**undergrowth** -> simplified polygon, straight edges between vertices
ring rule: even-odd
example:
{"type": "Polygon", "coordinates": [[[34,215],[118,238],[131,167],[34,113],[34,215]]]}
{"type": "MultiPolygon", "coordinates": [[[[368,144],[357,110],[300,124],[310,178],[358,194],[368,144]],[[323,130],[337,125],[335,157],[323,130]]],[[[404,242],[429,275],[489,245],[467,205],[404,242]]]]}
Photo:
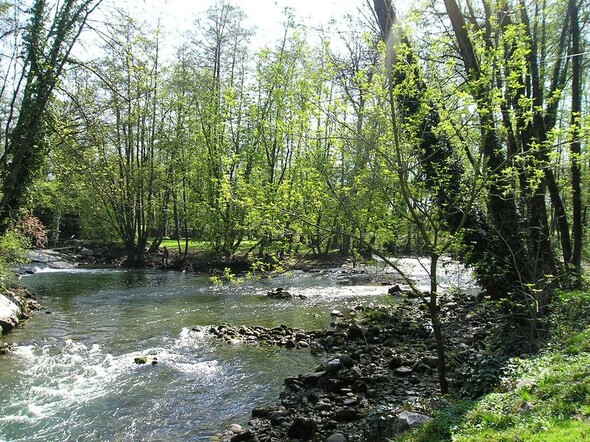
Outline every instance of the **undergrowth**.
{"type": "Polygon", "coordinates": [[[548,322],[551,332],[551,338],[540,353],[528,358],[511,358],[504,368],[504,375],[495,390],[476,400],[458,400],[451,406],[438,412],[432,421],[413,431],[398,437],[395,441],[412,442],[452,441],[457,442],[517,442],[521,441],[544,442],[559,442],[590,441],[590,292],[568,292],[558,294],[554,300],[548,322]]]}

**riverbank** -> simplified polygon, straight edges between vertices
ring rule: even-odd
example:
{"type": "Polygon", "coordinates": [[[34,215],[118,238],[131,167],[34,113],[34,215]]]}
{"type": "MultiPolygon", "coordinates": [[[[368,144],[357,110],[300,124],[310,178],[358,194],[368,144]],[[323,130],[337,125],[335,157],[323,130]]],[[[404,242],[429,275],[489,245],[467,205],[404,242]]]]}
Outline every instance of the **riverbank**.
{"type": "MultiPolygon", "coordinates": [[[[40,309],[40,306],[31,293],[22,287],[14,285],[9,286],[0,285],[0,335],[5,334],[11,331],[23,321],[29,318],[33,311],[40,309]]],[[[0,351],[7,351],[1,349],[0,351]]]]}
{"type": "MultiPolygon", "coordinates": [[[[429,421],[434,411],[448,405],[447,399],[439,393],[436,348],[428,317],[418,300],[404,297],[399,304],[365,309],[358,307],[340,315],[336,313],[331,329],[308,332],[280,327],[273,329],[222,326],[209,328],[208,332],[231,344],[244,343],[251,345],[280,345],[298,351],[309,351],[322,356],[323,363],[313,372],[286,379],[278,401],[265,407],[254,409],[246,427],[236,426],[221,439],[237,442],[306,440],[340,442],[382,440],[429,421]]],[[[479,354],[483,340],[493,331],[491,325],[473,296],[448,296],[443,300],[441,314],[444,319],[444,331],[450,364],[449,380],[456,389],[462,381],[457,373],[458,361],[467,360],[479,354]]]]}
{"type": "MultiPolygon", "coordinates": [[[[373,440],[373,434],[391,434],[409,426],[428,420],[431,412],[446,401],[438,392],[436,369],[437,362],[433,336],[427,315],[421,307],[420,301],[404,294],[391,300],[397,306],[385,306],[366,310],[360,307],[333,313],[333,323],[331,329],[308,332],[281,327],[277,330],[254,327],[213,327],[206,330],[219,338],[234,344],[275,345],[284,346],[294,352],[309,351],[321,356],[322,362],[314,372],[286,379],[279,402],[253,410],[250,426],[233,427],[234,433],[225,437],[234,440],[287,440],[291,439],[312,440],[345,440],[350,441],[373,440]]],[[[486,327],[477,323],[479,316],[473,314],[473,321],[461,320],[477,310],[474,296],[466,294],[442,297],[442,309],[448,348],[461,348],[465,357],[476,352],[476,339],[484,335],[486,327]]],[[[317,263],[307,257],[301,268],[311,272],[321,271],[345,286],[361,282],[374,284],[376,290],[387,291],[387,286],[377,289],[380,285],[391,282],[392,275],[370,271],[338,257],[341,261],[330,259],[317,263]]]]}

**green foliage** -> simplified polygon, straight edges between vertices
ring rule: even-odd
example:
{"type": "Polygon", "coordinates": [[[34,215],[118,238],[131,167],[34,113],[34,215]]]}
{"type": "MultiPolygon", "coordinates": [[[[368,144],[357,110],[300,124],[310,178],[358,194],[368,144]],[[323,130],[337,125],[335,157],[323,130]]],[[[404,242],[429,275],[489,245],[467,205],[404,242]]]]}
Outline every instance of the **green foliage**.
{"type": "Polygon", "coordinates": [[[240,284],[242,281],[242,279],[237,277],[233,272],[232,274],[231,268],[225,266],[223,273],[220,275],[214,275],[210,277],[210,281],[217,286],[221,286],[227,283],[234,284],[240,284]]]}
{"type": "Polygon", "coordinates": [[[30,244],[30,240],[20,232],[14,229],[9,229],[4,235],[0,235],[0,282],[8,278],[12,275],[8,268],[10,264],[26,262],[25,252],[28,248],[30,244]]]}
{"type": "Polygon", "coordinates": [[[506,378],[500,392],[491,394],[482,399],[468,415],[453,438],[454,441],[513,440],[585,440],[573,438],[590,432],[590,425],[587,421],[590,417],[590,354],[585,352],[574,355],[567,355],[558,350],[551,350],[537,357],[526,360],[514,360],[511,375],[506,378]]]}
{"type": "Polygon", "coordinates": [[[492,390],[498,383],[500,375],[503,374],[506,358],[496,354],[471,354],[467,358],[459,360],[455,360],[456,385],[460,396],[468,398],[476,398],[492,390]]]}
{"type": "Polygon", "coordinates": [[[394,440],[397,442],[431,442],[435,441],[439,442],[450,441],[455,430],[459,426],[470,409],[474,407],[474,402],[468,401],[462,401],[451,404],[450,406],[436,412],[433,416],[433,420],[426,423],[414,431],[401,435],[394,440]]]}
{"type": "MultiPolygon", "coordinates": [[[[530,358],[512,358],[502,365],[503,375],[493,391],[477,400],[461,402],[441,411],[435,415],[435,420],[412,432],[397,439],[405,442],[434,440],[459,442],[486,441],[549,441],[553,442],[590,440],[590,343],[590,317],[587,313],[590,297],[590,291],[560,292],[554,299],[549,323],[554,329],[551,340],[544,351],[530,358]]],[[[496,363],[488,358],[481,365],[496,363]]]]}

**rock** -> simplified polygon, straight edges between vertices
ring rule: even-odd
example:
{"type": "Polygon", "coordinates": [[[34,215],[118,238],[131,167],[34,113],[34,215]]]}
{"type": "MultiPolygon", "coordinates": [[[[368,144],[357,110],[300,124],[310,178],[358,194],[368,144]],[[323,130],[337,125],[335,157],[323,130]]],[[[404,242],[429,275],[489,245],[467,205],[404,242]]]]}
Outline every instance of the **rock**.
{"type": "Polygon", "coordinates": [[[330,361],[329,362],[326,371],[327,375],[333,375],[339,372],[344,366],[340,361],[339,359],[334,359],[330,361]]]}
{"type": "Polygon", "coordinates": [[[279,287],[274,290],[267,292],[267,296],[274,299],[279,299],[288,300],[293,299],[293,295],[287,291],[282,288],[279,287]]]}
{"type": "Polygon", "coordinates": [[[235,434],[240,434],[244,432],[244,430],[242,426],[234,423],[235,424],[231,424],[228,429],[230,433],[235,434]]]}
{"type": "Polygon", "coordinates": [[[313,439],[317,430],[317,425],[315,421],[309,418],[297,417],[292,423],[289,427],[288,431],[288,435],[290,438],[303,440],[304,441],[309,441],[313,439]]]}
{"type": "Polygon", "coordinates": [[[253,434],[251,430],[247,430],[242,433],[234,436],[229,440],[232,442],[259,442],[259,438],[253,434]]]}
{"type": "Polygon", "coordinates": [[[22,309],[14,302],[7,297],[0,294],[0,328],[2,329],[2,333],[6,333],[10,331],[14,328],[19,324],[19,318],[22,313],[22,309]]]}
{"type": "Polygon", "coordinates": [[[347,438],[343,435],[339,433],[335,433],[337,434],[333,434],[326,439],[326,442],[347,442],[347,438]]]}
{"type": "Polygon", "coordinates": [[[75,267],[74,265],[68,262],[62,261],[56,261],[54,262],[49,262],[48,261],[47,266],[52,269],[56,269],[60,270],[71,269],[75,267]]]}
{"type": "Polygon", "coordinates": [[[343,408],[335,413],[334,418],[337,422],[352,422],[360,419],[364,416],[360,411],[350,408],[343,408]]]}
{"type": "Polygon", "coordinates": [[[394,425],[393,429],[398,434],[408,430],[408,429],[417,427],[422,425],[432,420],[432,418],[423,414],[404,411],[402,411],[396,418],[394,421],[394,425]]]}
{"type": "Polygon", "coordinates": [[[354,361],[350,355],[346,354],[342,354],[338,358],[341,364],[346,368],[352,368],[354,365],[354,361]]]}
{"type": "Polygon", "coordinates": [[[10,345],[6,343],[1,343],[0,346],[0,355],[5,355],[9,353],[10,349],[10,345]]]}
{"type": "Polygon", "coordinates": [[[317,371],[317,372],[306,375],[303,380],[304,384],[310,386],[316,386],[318,383],[320,379],[324,377],[326,373],[323,371],[317,371]]]}
{"type": "Polygon", "coordinates": [[[388,294],[394,296],[398,295],[402,293],[402,291],[399,285],[395,285],[395,286],[389,288],[388,290],[388,294]]]}
{"type": "Polygon", "coordinates": [[[364,334],[363,330],[360,326],[356,324],[352,324],[348,329],[347,334],[347,338],[350,340],[364,339],[364,334]]]}
{"type": "Polygon", "coordinates": [[[404,377],[407,376],[411,375],[413,371],[412,369],[408,367],[402,366],[403,367],[396,368],[394,371],[394,373],[398,376],[404,377]]]}
{"type": "Polygon", "coordinates": [[[341,311],[334,309],[336,310],[332,310],[330,314],[333,317],[343,317],[343,313],[341,311]]]}
{"type": "Polygon", "coordinates": [[[146,356],[138,356],[134,358],[134,360],[135,364],[142,365],[147,363],[148,359],[148,357],[146,356]]]}
{"type": "Polygon", "coordinates": [[[390,361],[389,363],[389,367],[392,369],[396,369],[402,367],[403,365],[403,361],[402,357],[398,355],[394,355],[390,361]]]}
{"type": "Polygon", "coordinates": [[[252,417],[255,418],[267,418],[269,417],[273,414],[274,410],[273,408],[263,407],[257,407],[259,408],[254,408],[252,411],[252,417]]]}
{"type": "Polygon", "coordinates": [[[434,356],[424,356],[422,359],[422,363],[423,363],[429,367],[434,369],[438,367],[438,361],[439,361],[438,357],[434,356]]]}

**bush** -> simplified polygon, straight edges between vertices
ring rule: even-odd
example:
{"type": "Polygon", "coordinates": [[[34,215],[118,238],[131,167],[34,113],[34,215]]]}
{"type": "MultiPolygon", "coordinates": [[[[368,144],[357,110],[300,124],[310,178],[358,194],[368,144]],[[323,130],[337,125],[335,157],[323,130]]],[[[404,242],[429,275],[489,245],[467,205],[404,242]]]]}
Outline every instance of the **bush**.
{"type": "Polygon", "coordinates": [[[11,274],[7,266],[12,263],[23,262],[25,261],[25,251],[27,248],[29,241],[23,234],[13,229],[8,231],[2,236],[0,236],[0,280],[3,280],[9,277],[11,274]]]}
{"type": "Polygon", "coordinates": [[[29,248],[32,247],[38,249],[46,247],[48,242],[47,233],[48,231],[39,219],[31,214],[28,213],[21,216],[19,220],[14,224],[13,229],[14,230],[24,237],[28,239],[28,243],[25,248],[29,248]]]}

